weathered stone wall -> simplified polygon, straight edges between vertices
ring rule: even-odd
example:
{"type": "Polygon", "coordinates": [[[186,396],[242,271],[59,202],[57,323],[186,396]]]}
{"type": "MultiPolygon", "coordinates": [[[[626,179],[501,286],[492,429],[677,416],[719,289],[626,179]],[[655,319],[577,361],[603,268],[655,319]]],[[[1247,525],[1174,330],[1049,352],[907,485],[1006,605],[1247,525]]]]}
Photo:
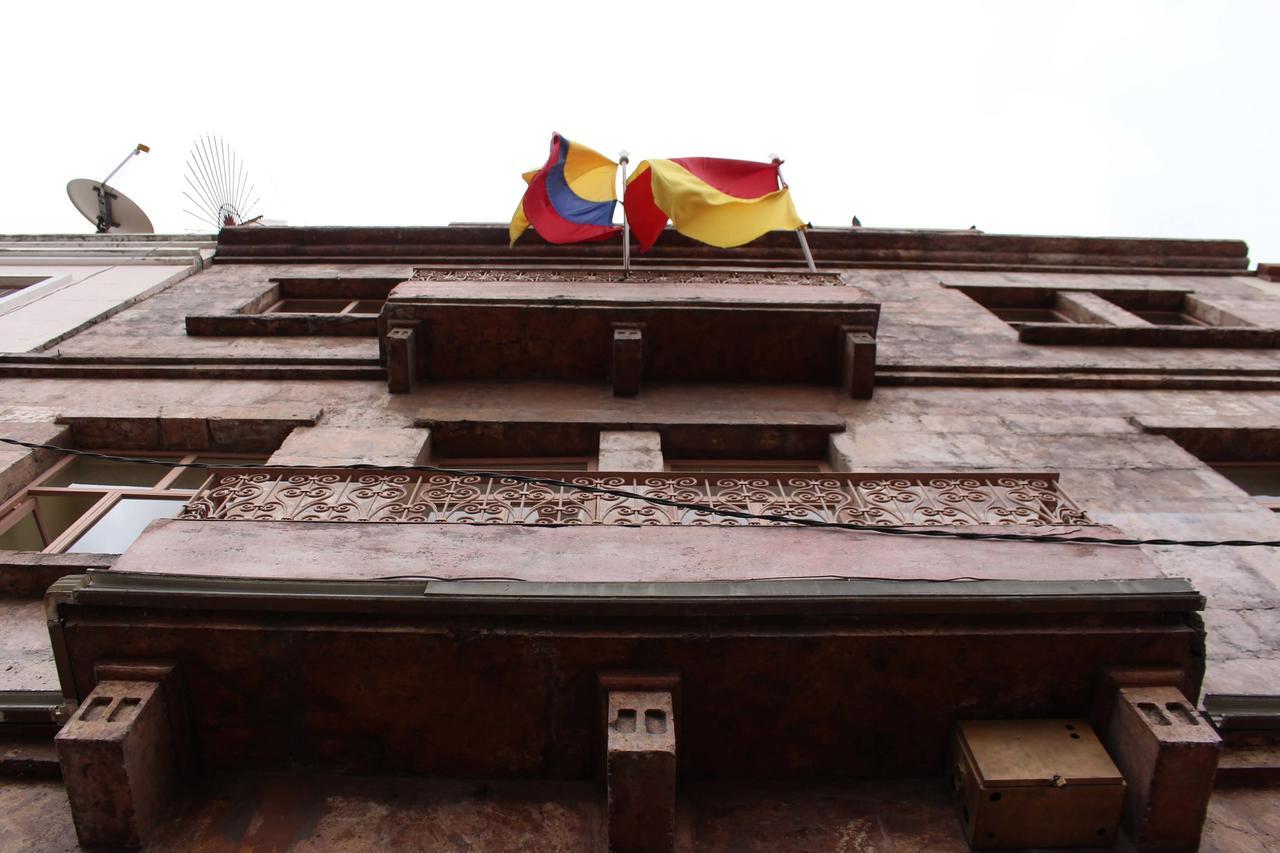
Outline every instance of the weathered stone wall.
{"type": "MultiPolygon", "coordinates": [[[[1232,428],[1242,422],[1280,430],[1280,391],[894,386],[884,380],[870,402],[852,402],[833,388],[647,385],[635,399],[619,399],[604,385],[465,383],[427,386],[411,394],[390,396],[382,380],[37,378],[0,378],[0,435],[46,439],[64,435],[66,418],[136,418],[251,424],[260,421],[315,423],[315,433],[299,431],[285,441],[282,458],[413,463],[426,453],[428,421],[608,423],[611,429],[672,419],[726,423],[769,417],[794,422],[835,414],[847,424],[832,440],[831,459],[838,470],[1050,470],[1060,472],[1063,489],[1095,520],[1140,537],[1280,539],[1280,516],[1267,511],[1169,438],[1144,431],[1143,419],[1197,428],[1232,428]]],[[[1015,331],[951,285],[1081,286],[1130,289],[1170,287],[1189,289],[1260,325],[1280,325],[1280,286],[1248,275],[1178,275],[853,270],[844,280],[883,306],[878,359],[883,371],[942,366],[963,378],[965,369],[1013,371],[1027,367],[1085,376],[1080,385],[1099,384],[1106,372],[1181,371],[1205,376],[1274,375],[1280,364],[1271,350],[1050,347],[1019,343],[1015,331]]],[[[412,276],[412,265],[221,264],[194,276],[60,344],[61,355],[99,360],[142,359],[257,364],[358,363],[376,367],[378,348],[374,338],[236,338],[187,336],[184,316],[234,312],[269,288],[272,276],[412,276]]],[[[1280,553],[1275,549],[1146,548],[1166,576],[1190,578],[1208,597],[1208,691],[1218,693],[1280,693],[1280,553]]],[[[0,449],[0,486],[12,493],[38,464],[28,453],[0,449]]]]}

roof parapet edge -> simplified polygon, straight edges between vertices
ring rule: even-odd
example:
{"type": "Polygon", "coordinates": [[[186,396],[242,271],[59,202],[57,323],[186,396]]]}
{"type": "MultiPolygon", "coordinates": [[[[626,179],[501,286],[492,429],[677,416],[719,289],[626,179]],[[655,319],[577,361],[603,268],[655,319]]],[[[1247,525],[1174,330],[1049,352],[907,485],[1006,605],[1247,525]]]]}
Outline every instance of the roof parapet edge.
{"type": "MultiPolygon", "coordinates": [[[[1005,235],[978,232],[845,229],[816,229],[808,237],[816,260],[827,265],[857,266],[863,263],[910,267],[937,264],[1161,269],[1248,270],[1248,246],[1241,240],[1005,235]]],[[[572,246],[551,245],[534,236],[525,238],[515,248],[508,248],[506,226],[467,225],[416,227],[269,227],[224,229],[219,236],[217,260],[249,262],[439,260],[475,262],[501,259],[506,263],[620,262],[620,239],[572,246]]],[[[669,231],[646,259],[661,263],[681,259],[699,263],[777,264],[790,265],[801,262],[800,248],[791,233],[773,232],[734,250],[715,249],[669,231]]]]}

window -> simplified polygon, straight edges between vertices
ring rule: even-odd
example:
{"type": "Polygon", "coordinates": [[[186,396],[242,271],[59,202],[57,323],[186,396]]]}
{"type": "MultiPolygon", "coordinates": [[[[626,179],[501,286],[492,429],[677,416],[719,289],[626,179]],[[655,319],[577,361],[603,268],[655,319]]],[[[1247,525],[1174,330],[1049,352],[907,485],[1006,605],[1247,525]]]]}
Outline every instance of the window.
{"type": "Polygon", "coordinates": [[[45,281],[47,277],[43,276],[0,276],[0,299],[3,299],[24,289],[31,286],[45,281]]]}
{"type": "Polygon", "coordinates": [[[1068,323],[1072,322],[1068,317],[1051,308],[1027,308],[1005,307],[995,307],[988,309],[995,315],[1016,329],[1027,323],[1068,323]]]}
{"type": "Polygon", "coordinates": [[[272,278],[268,288],[230,313],[186,316],[186,327],[188,335],[207,336],[374,336],[378,334],[377,321],[391,291],[403,279],[379,277],[331,277],[310,278],[272,278]]]}
{"type": "Polygon", "coordinates": [[[364,314],[377,315],[385,303],[385,299],[357,299],[353,300],[335,299],[326,299],[286,298],[278,301],[264,309],[261,313],[355,314],[364,314]]]}
{"type": "Polygon", "coordinates": [[[1208,326],[1213,325],[1204,309],[1204,304],[1184,292],[1172,291],[1150,290],[1146,291],[1099,291],[1097,295],[1152,325],[1159,326],[1208,326]]]}
{"type": "MultiPolygon", "coordinates": [[[[22,492],[0,507],[0,549],[40,551],[47,553],[122,553],[153,519],[176,516],[184,503],[208,479],[208,470],[186,467],[192,462],[233,464],[265,462],[265,456],[246,457],[221,454],[172,455],[172,466],[111,461],[70,455],[57,462],[22,492]]],[[[148,458],[165,458],[167,454],[153,454],[148,458]]]]}
{"type": "Polygon", "coordinates": [[[1262,505],[1275,512],[1280,512],[1280,462],[1210,462],[1211,467],[1250,495],[1262,505]]]}
{"type": "Polygon", "coordinates": [[[1035,323],[1068,324],[1075,321],[1063,311],[1059,303],[1057,291],[1048,288],[1014,287],[960,287],[959,290],[1015,329],[1020,329],[1024,324],[1035,323]]]}
{"type": "Polygon", "coordinates": [[[260,296],[240,309],[241,314],[303,313],[308,314],[379,314],[389,293],[401,280],[396,278],[378,278],[326,277],[322,278],[286,278],[272,279],[272,287],[260,296]]]}
{"type": "Polygon", "coordinates": [[[1227,306],[1216,304],[1211,298],[1186,291],[1167,288],[1127,289],[1080,286],[1084,282],[1060,287],[1034,287],[1022,285],[946,285],[961,292],[1018,331],[1018,339],[1024,343],[1062,345],[1185,347],[1280,347],[1280,328],[1265,328],[1250,324],[1227,306]]]}

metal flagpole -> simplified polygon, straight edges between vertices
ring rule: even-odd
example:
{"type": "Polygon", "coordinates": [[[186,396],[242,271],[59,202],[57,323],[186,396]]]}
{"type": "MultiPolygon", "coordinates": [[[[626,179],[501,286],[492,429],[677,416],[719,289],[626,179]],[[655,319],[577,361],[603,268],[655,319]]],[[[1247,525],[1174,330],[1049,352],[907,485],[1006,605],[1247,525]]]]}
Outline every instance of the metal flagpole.
{"type": "Polygon", "coordinates": [[[630,267],[630,231],[625,202],[625,196],[627,176],[627,166],[629,162],[629,152],[623,150],[619,155],[619,163],[622,174],[622,191],[624,225],[623,238],[623,252],[624,278],[629,277],[630,267]]]}
{"type": "MultiPolygon", "coordinates": [[[[796,231],[803,254],[809,270],[812,273],[817,271],[805,233],[803,228],[797,228],[796,231]]],[[[782,159],[776,155],[771,155],[772,162],[777,165],[778,180],[780,185],[780,189],[787,189],[788,185],[782,175],[781,171],[782,159]]]]}

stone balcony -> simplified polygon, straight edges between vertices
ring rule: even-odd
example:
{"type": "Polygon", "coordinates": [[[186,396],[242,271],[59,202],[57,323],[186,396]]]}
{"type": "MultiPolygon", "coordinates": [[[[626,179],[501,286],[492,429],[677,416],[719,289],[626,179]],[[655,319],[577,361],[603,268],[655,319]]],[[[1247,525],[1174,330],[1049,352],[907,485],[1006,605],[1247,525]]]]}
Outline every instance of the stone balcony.
{"type": "MultiPolygon", "coordinates": [[[[617,396],[636,396],[643,383],[761,383],[841,386],[855,399],[872,397],[880,305],[855,288],[831,286],[777,287],[777,276],[685,276],[694,281],[600,282],[598,276],[567,273],[533,276],[516,271],[486,274],[482,287],[473,281],[413,279],[391,289],[378,320],[381,353],[391,393],[408,393],[421,384],[455,381],[551,381],[581,383],[611,383],[617,396]]],[[[836,284],[839,278],[825,275],[823,282],[836,284]]]]}

